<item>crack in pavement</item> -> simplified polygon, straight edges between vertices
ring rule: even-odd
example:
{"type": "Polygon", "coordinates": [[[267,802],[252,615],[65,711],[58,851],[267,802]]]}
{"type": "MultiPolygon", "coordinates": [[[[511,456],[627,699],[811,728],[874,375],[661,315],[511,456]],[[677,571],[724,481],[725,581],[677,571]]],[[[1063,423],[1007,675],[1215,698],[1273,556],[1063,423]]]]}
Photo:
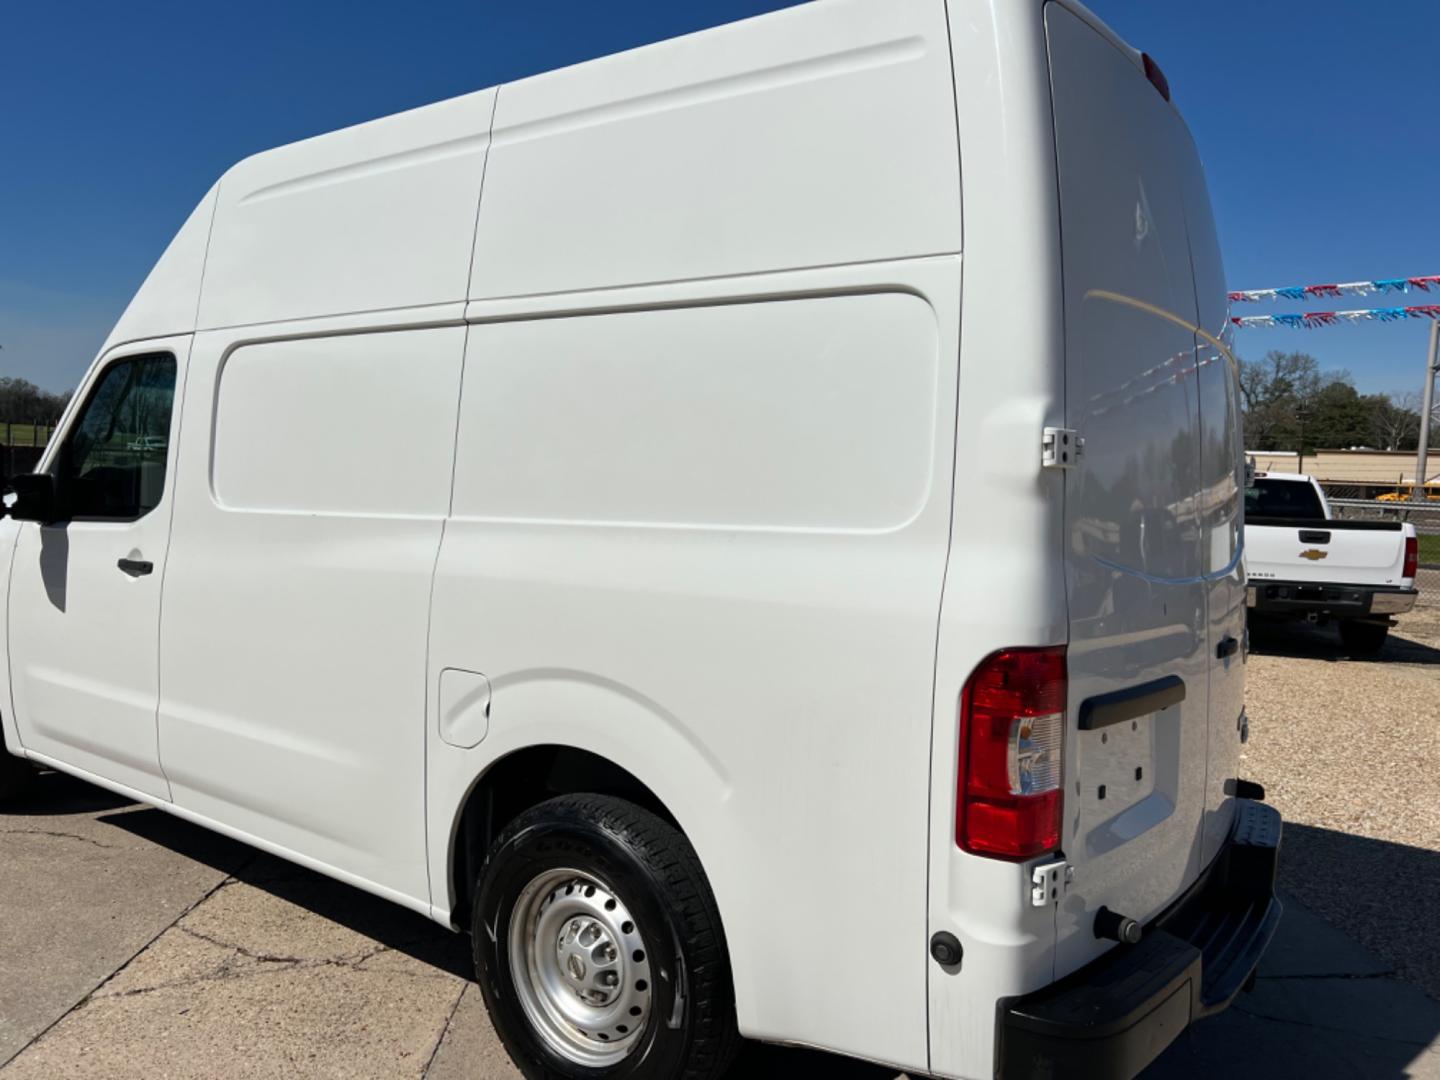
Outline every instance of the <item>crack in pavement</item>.
{"type": "Polygon", "coordinates": [[[1335,972],[1324,975],[1256,975],[1256,982],[1302,982],[1309,978],[1319,982],[1331,979],[1351,979],[1357,983],[1369,979],[1400,979],[1400,972],[1390,971],[1373,972],[1372,975],[1361,975],[1355,972],[1335,972]]]}
{"type": "Polygon", "coordinates": [[[390,950],[388,946],[377,945],[358,954],[335,957],[304,957],[258,952],[236,943],[227,941],[194,929],[178,922],[174,928],[190,936],[221,948],[231,950],[241,956],[260,963],[285,965],[293,967],[319,967],[326,966],[345,967],[360,971],[365,971],[360,965],[390,950]]]}
{"type": "Polygon", "coordinates": [[[242,883],[232,876],[219,883],[147,943],[89,993],[17,1052],[16,1057],[67,1016],[85,1008],[94,1002],[125,998],[167,990],[279,972],[327,967],[342,967],[364,973],[371,973],[363,964],[391,950],[388,946],[378,945],[351,956],[310,958],[261,952],[210,935],[183,924],[182,920],[227,886],[242,883]],[[226,950],[233,954],[213,969],[202,974],[106,994],[105,988],[171,930],[177,930],[193,938],[226,950]],[[231,964],[236,955],[264,966],[257,969],[237,968],[231,964]]]}
{"type": "Polygon", "coordinates": [[[135,987],[124,991],[108,993],[103,992],[103,986],[94,996],[94,1003],[140,996],[167,990],[180,989],[211,983],[280,974],[296,969],[289,966],[279,968],[242,970],[230,967],[228,958],[218,968],[201,975],[158,983],[151,986],[135,987]]]}
{"type": "Polygon", "coordinates": [[[441,1030],[420,1074],[421,1080],[425,1080],[429,1073],[451,1029],[465,994],[469,987],[469,982],[462,981],[461,987],[441,1029],[441,1030]]]}
{"type": "MultiPolygon", "coordinates": [[[[39,1031],[12,1054],[0,1060],[0,1068],[6,1066],[38,1043],[68,1017],[84,1009],[105,985],[117,978],[158,940],[186,916],[208,900],[226,885],[235,880],[232,875],[227,875],[192,903],[178,911],[174,919],[137,948],[126,960],[107,975],[72,1005],[39,1031]]],[[[104,848],[109,845],[98,844],[104,848]]]]}
{"type": "MultiPolygon", "coordinates": [[[[199,974],[109,993],[104,992],[104,983],[93,995],[96,1001],[119,999],[213,983],[329,967],[346,968],[369,975],[373,970],[364,966],[367,962],[394,949],[384,945],[378,945],[357,954],[338,957],[301,957],[257,951],[178,923],[169,928],[232,953],[211,970],[199,974]],[[257,967],[236,967],[233,962],[238,956],[256,963],[257,967]]],[[[430,973],[399,972],[393,973],[413,978],[432,978],[437,976],[430,973]]],[[[458,998],[451,1011],[452,1017],[459,1004],[458,998]]]]}
{"type": "Polygon", "coordinates": [[[1394,969],[1373,973],[1343,973],[1293,974],[1261,975],[1257,976],[1257,981],[1343,980],[1399,979],[1399,973],[1394,969]]]}
{"type": "Polygon", "coordinates": [[[113,846],[80,834],[54,830],[32,829],[7,829],[0,830],[0,834],[51,837],[78,841],[105,849],[113,849],[113,846]]]}
{"type": "MultiPolygon", "coordinates": [[[[1234,1011],[1255,1020],[1281,1024],[1351,1037],[1361,1034],[1348,1029],[1254,1011],[1237,1002],[1231,1006],[1234,1011]]],[[[1364,1037],[1397,1046],[1418,1048],[1430,1052],[1431,1043],[1371,1033],[1367,1033],[1364,1037]]]]}

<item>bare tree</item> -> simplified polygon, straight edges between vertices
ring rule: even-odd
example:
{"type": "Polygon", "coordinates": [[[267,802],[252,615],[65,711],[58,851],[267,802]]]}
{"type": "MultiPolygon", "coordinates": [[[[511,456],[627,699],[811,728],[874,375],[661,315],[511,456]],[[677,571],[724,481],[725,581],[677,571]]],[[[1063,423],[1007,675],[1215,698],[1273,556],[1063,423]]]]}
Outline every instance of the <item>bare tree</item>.
{"type": "Polygon", "coordinates": [[[1280,441],[1297,442],[1303,439],[1304,420],[1322,389],[1329,385],[1348,382],[1348,372],[1322,373],[1316,358],[1307,354],[1271,351],[1261,361],[1242,361],[1240,365],[1240,384],[1244,413],[1244,434],[1247,448],[1258,450],[1282,449],[1280,441]]]}
{"type": "Polygon", "coordinates": [[[1413,449],[1418,439],[1421,399],[1419,394],[1413,390],[1400,393],[1393,393],[1379,397],[1373,413],[1373,424],[1376,441],[1381,448],[1387,450],[1413,449]]]}

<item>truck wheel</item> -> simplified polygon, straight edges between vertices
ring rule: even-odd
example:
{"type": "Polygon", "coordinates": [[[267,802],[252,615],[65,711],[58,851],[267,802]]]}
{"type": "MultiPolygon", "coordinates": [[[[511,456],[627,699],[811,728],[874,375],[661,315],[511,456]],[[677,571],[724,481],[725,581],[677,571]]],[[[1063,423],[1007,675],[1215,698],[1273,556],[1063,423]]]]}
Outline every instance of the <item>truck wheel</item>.
{"type": "Polygon", "coordinates": [[[1353,620],[1344,620],[1339,623],[1340,637],[1346,649],[1354,653],[1368,655],[1376,653],[1383,647],[1389,632],[1388,624],[1353,620]]]}
{"type": "Polygon", "coordinates": [[[531,1080],[608,1080],[612,1078],[679,1078],[709,1080],[722,1074],[739,1046],[727,952],[717,908],[695,851],[680,832],[655,815],[619,798],[589,794],[558,797],[528,810],[503,830],[484,860],[474,894],[472,939],[480,987],[495,1027],[515,1063],[531,1080]]]}
{"type": "Polygon", "coordinates": [[[6,748],[2,736],[0,736],[0,805],[16,802],[26,794],[31,786],[35,775],[35,769],[29,762],[11,755],[6,748]]]}

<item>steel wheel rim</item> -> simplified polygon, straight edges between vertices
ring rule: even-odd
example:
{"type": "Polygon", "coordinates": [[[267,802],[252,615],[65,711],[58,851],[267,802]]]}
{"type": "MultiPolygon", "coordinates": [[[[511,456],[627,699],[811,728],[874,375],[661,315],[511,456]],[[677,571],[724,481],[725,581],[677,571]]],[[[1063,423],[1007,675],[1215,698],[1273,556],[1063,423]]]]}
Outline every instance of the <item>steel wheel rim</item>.
{"type": "Polygon", "coordinates": [[[508,934],[508,954],[517,996],[530,1024],[548,1048],[573,1063],[592,1068],[611,1066],[633,1052],[649,1020],[653,997],[650,958],[641,927],[615,891],[593,875],[566,867],[540,873],[526,885],[515,902],[508,934]]]}

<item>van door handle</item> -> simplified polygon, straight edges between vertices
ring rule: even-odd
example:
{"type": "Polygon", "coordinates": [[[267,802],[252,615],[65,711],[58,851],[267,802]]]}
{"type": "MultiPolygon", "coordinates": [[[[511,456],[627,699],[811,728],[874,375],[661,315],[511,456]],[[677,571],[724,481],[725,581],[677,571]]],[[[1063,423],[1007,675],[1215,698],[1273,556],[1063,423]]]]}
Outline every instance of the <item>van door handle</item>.
{"type": "Polygon", "coordinates": [[[1240,641],[1233,636],[1227,635],[1218,643],[1216,651],[1217,659],[1224,660],[1238,653],[1240,648],[1240,641]]]}
{"type": "Polygon", "coordinates": [[[125,573],[133,577],[145,576],[151,574],[154,568],[151,561],[134,559],[123,557],[117,561],[117,566],[125,573]]]}
{"type": "Polygon", "coordinates": [[[1186,685],[1179,676],[1171,675],[1138,686],[1130,687],[1086,699],[1080,706],[1078,722],[1079,731],[1093,731],[1161,711],[1186,700],[1186,685]]]}

